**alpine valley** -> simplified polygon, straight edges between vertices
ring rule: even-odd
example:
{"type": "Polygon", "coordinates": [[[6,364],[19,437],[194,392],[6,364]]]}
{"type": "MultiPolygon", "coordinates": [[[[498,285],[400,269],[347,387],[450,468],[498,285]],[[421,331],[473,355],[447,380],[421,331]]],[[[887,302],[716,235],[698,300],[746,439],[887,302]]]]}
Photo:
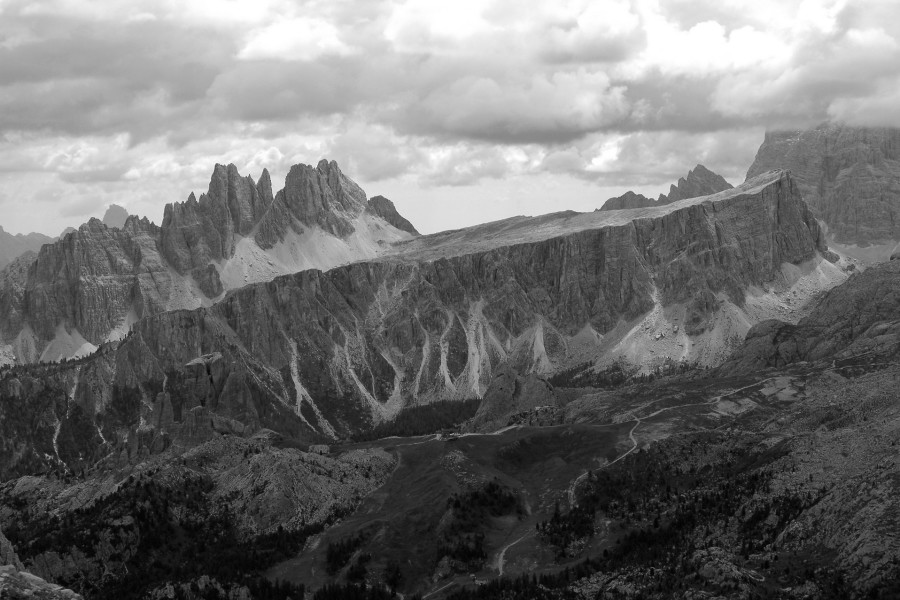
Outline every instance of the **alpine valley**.
{"type": "Polygon", "coordinates": [[[629,191],[587,213],[566,211],[421,236],[384,196],[369,197],[333,162],[293,166],[277,194],[266,170],[256,180],[231,166],[215,165],[207,193],[166,206],[161,226],[115,208],[37,249],[20,242],[0,278],[0,597],[116,599],[568,598],[900,598],[900,402],[900,266],[895,216],[900,215],[900,132],[827,123],[809,131],[768,133],[744,182],[734,185],[699,164],[656,200],[629,191]]]}

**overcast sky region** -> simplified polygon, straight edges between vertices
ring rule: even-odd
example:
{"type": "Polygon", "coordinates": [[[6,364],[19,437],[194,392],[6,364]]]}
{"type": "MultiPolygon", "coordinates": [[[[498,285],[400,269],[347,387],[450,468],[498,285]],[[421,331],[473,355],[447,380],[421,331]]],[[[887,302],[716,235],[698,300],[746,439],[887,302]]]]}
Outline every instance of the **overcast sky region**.
{"type": "Polygon", "coordinates": [[[129,0],[0,0],[0,224],[8,231],[56,234],[102,213],[113,201],[160,224],[164,205],[206,190],[214,163],[232,163],[255,178],[268,166],[277,191],[290,165],[334,158],[370,195],[385,194],[424,233],[521,214],[540,214],[564,209],[591,210],[629,189],[655,196],[699,161],[736,184],[742,181],[766,129],[807,127],[831,118],[861,125],[900,126],[900,4],[894,0],[392,0],[129,0]]]}

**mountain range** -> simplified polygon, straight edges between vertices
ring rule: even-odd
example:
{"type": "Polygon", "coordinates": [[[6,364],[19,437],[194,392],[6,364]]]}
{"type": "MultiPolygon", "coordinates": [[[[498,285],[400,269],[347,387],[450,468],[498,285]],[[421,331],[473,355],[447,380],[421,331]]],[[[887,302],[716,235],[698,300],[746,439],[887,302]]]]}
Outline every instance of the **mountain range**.
{"type": "Polygon", "coordinates": [[[899,202],[895,131],[827,124],[805,132],[768,132],[744,183],[734,186],[699,164],[656,200],[629,192],[588,213],[566,211],[421,236],[386,197],[368,195],[333,162],[293,166],[276,194],[266,170],[255,180],[230,165],[215,165],[207,192],[166,206],[161,226],[112,205],[106,215],[14,259],[0,273],[0,563],[0,594],[98,598],[288,598],[317,590],[315,598],[422,596],[437,598],[887,597],[900,588],[896,445],[900,419],[892,394],[900,345],[900,262],[887,260],[898,240],[890,224],[899,202]]]}
{"type": "Polygon", "coordinates": [[[129,216],[121,228],[111,227],[94,218],[55,243],[43,246],[36,256],[24,255],[0,274],[0,357],[21,363],[72,357],[92,352],[102,343],[122,337],[132,324],[144,317],[167,311],[208,306],[223,297],[226,291],[304,269],[327,268],[362,258],[372,258],[385,251],[391,242],[412,238],[414,229],[398,220],[401,230],[387,221],[398,217],[391,201],[380,197],[369,202],[360,188],[342,174],[336,164],[323,161],[316,168],[300,164],[289,170],[284,189],[273,195],[268,172],[264,170],[258,183],[239,174],[234,166],[216,165],[208,191],[197,199],[192,193],[186,202],[167,205],[161,227],[136,216],[129,216]]]}
{"type": "Polygon", "coordinates": [[[11,234],[7,232],[0,226],[0,269],[4,268],[12,262],[17,257],[28,252],[36,252],[45,244],[53,242],[54,239],[39,233],[19,234],[11,234]]]}

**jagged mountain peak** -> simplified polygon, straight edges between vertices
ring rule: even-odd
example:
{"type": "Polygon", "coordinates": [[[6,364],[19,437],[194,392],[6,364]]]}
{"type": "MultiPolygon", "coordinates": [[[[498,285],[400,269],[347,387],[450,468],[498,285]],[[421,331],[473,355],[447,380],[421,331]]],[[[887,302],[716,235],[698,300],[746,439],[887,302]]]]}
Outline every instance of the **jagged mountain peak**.
{"type": "Polygon", "coordinates": [[[91,217],[86,222],[81,224],[78,228],[78,231],[102,231],[108,228],[106,224],[100,219],[96,217],[91,217]]]}
{"type": "Polygon", "coordinates": [[[710,195],[733,188],[724,178],[699,163],[684,177],[679,178],[676,184],[671,185],[668,195],[661,193],[656,201],[641,194],[629,191],[618,197],[608,199],[599,210],[614,210],[643,208],[667,204],[681,200],[710,195]]]}
{"type": "Polygon", "coordinates": [[[354,218],[364,211],[367,205],[366,194],[359,186],[343,173],[336,162],[321,159],[315,168],[304,164],[298,164],[291,167],[286,178],[284,189],[279,193],[285,206],[296,219],[308,226],[316,226],[331,234],[343,238],[355,232],[354,218]]]}
{"type": "Polygon", "coordinates": [[[54,239],[39,233],[32,232],[27,234],[11,234],[0,227],[0,270],[12,261],[18,256],[28,251],[38,251],[43,244],[54,242],[54,239]]]}
{"type": "Polygon", "coordinates": [[[734,187],[721,176],[708,169],[701,164],[697,164],[685,177],[679,178],[677,184],[670,186],[669,195],[660,194],[658,202],[662,204],[717,193],[734,187]]]}
{"type": "Polygon", "coordinates": [[[330,160],[323,158],[317,164],[316,169],[324,173],[329,173],[332,169],[336,169],[340,170],[335,160],[328,161],[330,160]]]}
{"type": "Polygon", "coordinates": [[[715,177],[717,178],[722,177],[703,165],[702,163],[698,163],[694,168],[690,170],[688,174],[688,178],[695,177],[715,177]]]}
{"type": "Polygon", "coordinates": [[[336,162],[323,160],[315,167],[300,164],[292,167],[278,196],[273,195],[270,174],[265,169],[257,180],[241,174],[235,164],[215,164],[206,193],[190,194],[186,201],[166,204],[160,227],[143,218],[130,215],[120,227],[108,227],[99,219],[91,219],[72,234],[40,251],[25,281],[0,280],[0,362],[50,360],[89,352],[108,339],[119,339],[138,318],[171,310],[207,306],[222,299],[225,291],[307,269],[328,269],[357,260],[374,258],[388,251],[393,243],[410,239],[416,230],[390,206],[390,210],[370,210],[365,192],[341,171],[336,162]]]}

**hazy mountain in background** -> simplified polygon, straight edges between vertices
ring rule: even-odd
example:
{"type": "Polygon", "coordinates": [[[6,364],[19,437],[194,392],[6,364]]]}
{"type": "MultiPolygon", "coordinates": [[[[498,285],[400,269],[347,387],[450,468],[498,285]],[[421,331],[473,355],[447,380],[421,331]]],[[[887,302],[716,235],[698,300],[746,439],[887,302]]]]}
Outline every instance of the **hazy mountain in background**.
{"type": "Polygon", "coordinates": [[[121,228],[124,226],[129,214],[125,208],[115,204],[111,204],[107,209],[101,221],[108,227],[121,228]]]}
{"type": "Polygon", "coordinates": [[[804,199],[814,213],[826,226],[830,242],[839,250],[868,262],[886,260],[900,239],[900,129],[851,127],[840,123],[825,123],[809,130],[767,132],[747,175],[749,179],[774,168],[790,169],[804,199]]]}
{"type": "Polygon", "coordinates": [[[28,251],[38,252],[42,245],[52,242],[56,239],[39,233],[19,234],[14,235],[7,232],[0,225],[0,269],[8,265],[12,260],[28,251]]]}

